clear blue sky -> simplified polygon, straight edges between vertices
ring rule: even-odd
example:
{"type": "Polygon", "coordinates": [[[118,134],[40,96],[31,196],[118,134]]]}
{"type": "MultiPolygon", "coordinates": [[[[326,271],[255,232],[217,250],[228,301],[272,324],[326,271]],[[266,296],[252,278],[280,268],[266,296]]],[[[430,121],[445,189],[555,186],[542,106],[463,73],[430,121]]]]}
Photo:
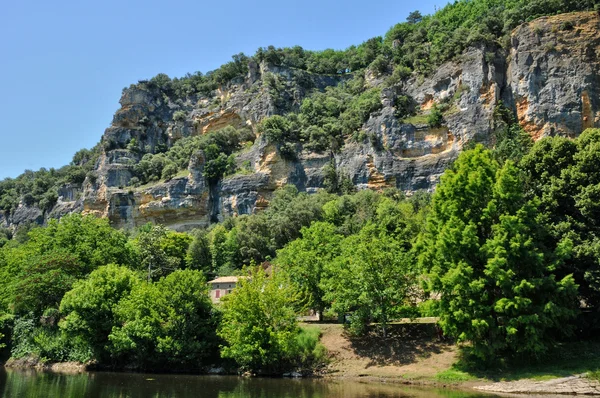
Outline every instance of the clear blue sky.
{"type": "Polygon", "coordinates": [[[314,50],[329,48],[342,49],[386,32],[393,24],[404,21],[409,12],[418,9],[424,14],[433,13],[435,5],[443,6],[448,0],[400,1],[383,0],[359,1],[354,0],[256,1],[189,1],[185,0],[157,1],[104,0],[100,1],[62,0],[52,1],[4,0],[0,17],[0,77],[1,84],[0,107],[0,178],[15,177],[26,169],[58,167],[68,164],[76,150],[91,147],[98,142],[117,108],[122,88],[162,72],[174,77],[197,71],[207,72],[230,60],[231,55],[241,52],[252,55],[258,47],[272,44],[279,47],[297,45],[314,50]]]}

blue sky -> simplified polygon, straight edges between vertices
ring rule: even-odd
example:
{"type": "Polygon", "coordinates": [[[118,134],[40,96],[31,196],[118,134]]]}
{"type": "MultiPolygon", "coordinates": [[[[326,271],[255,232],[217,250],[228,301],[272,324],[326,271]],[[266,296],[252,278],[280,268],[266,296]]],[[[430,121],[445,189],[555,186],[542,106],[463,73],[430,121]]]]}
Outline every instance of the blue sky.
{"type": "Polygon", "coordinates": [[[58,167],[68,164],[76,150],[91,147],[99,141],[117,109],[122,88],[162,72],[174,78],[196,71],[207,72],[230,60],[231,55],[241,52],[252,55],[258,47],[272,44],[279,47],[297,45],[314,50],[329,48],[341,49],[384,33],[395,23],[404,21],[409,12],[418,9],[424,14],[432,13],[435,6],[443,6],[447,0],[397,1],[332,1],[328,0],[282,1],[152,1],[105,0],[101,1],[56,1],[4,0],[0,17],[0,83],[0,178],[15,177],[26,169],[58,167]]]}

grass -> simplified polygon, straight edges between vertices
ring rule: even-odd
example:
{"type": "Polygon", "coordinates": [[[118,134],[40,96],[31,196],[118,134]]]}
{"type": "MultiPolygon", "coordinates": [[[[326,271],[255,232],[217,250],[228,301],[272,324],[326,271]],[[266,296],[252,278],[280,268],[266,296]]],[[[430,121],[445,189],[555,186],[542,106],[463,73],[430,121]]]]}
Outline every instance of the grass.
{"type": "Polygon", "coordinates": [[[419,125],[428,124],[428,115],[424,114],[420,115],[418,115],[409,117],[402,120],[403,125],[404,124],[408,124],[419,125]]]}
{"type": "Polygon", "coordinates": [[[461,371],[456,369],[449,369],[438,373],[435,377],[436,381],[449,382],[463,382],[467,381],[474,380],[476,377],[466,372],[461,371]]]}
{"type": "Polygon", "coordinates": [[[582,342],[564,343],[559,346],[545,358],[535,363],[520,363],[512,364],[508,363],[504,366],[500,368],[481,369],[474,369],[472,365],[466,365],[458,364],[456,368],[475,377],[482,378],[494,381],[510,381],[524,379],[531,379],[540,381],[564,377],[581,374],[588,374],[592,378],[600,380],[600,341],[580,341],[582,342]]]}
{"type": "MultiPolygon", "coordinates": [[[[143,185],[140,185],[136,187],[127,187],[132,190],[137,191],[142,191],[148,188],[155,186],[155,185],[167,182],[169,180],[160,179],[155,181],[151,181],[143,185]]],[[[189,176],[190,172],[187,168],[184,168],[172,177],[172,179],[175,178],[185,177],[189,176]]]]}
{"type": "Polygon", "coordinates": [[[587,377],[593,380],[600,382],[600,370],[596,370],[587,373],[587,377]]]}

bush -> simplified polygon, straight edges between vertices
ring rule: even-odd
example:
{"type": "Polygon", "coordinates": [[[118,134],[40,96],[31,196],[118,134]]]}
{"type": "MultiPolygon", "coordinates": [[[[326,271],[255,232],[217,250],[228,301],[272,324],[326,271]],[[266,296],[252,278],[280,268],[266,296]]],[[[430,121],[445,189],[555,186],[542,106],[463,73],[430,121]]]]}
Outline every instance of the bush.
{"type": "Polygon", "coordinates": [[[173,115],[173,121],[177,121],[181,122],[185,121],[186,117],[186,113],[184,111],[180,110],[176,111],[175,111],[173,115]]]}
{"type": "Polygon", "coordinates": [[[442,112],[439,107],[435,104],[434,104],[431,110],[431,112],[427,119],[429,127],[434,128],[440,128],[442,125],[444,120],[442,112]]]}
{"type": "Polygon", "coordinates": [[[400,83],[411,76],[412,70],[409,68],[403,65],[399,65],[395,67],[393,72],[391,76],[387,79],[386,83],[388,86],[392,86],[400,83]]]}
{"type": "Polygon", "coordinates": [[[304,368],[313,369],[325,364],[327,361],[327,350],[320,342],[321,330],[317,327],[301,327],[299,332],[296,337],[296,342],[295,355],[304,368]]]}
{"type": "Polygon", "coordinates": [[[395,115],[397,119],[401,120],[408,117],[412,116],[416,114],[416,101],[412,97],[405,95],[400,95],[394,100],[395,111],[395,115]]]}
{"type": "Polygon", "coordinates": [[[371,69],[375,75],[377,77],[378,77],[388,72],[389,63],[387,59],[382,55],[378,55],[369,66],[369,69],[371,69]]]}
{"type": "Polygon", "coordinates": [[[563,21],[560,26],[560,30],[565,31],[569,31],[574,29],[574,25],[573,22],[569,21],[563,21]]]}
{"type": "Polygon", "coordinates": [[[166,180],[170,180],[172,177],[176,175],[178,171],[178,166],[174,163],[167,163],[165,167],[163,169],[161,175],[162,179],[166,180]]]}
{"type": "Polygon", "coordinates": [[[266,119],[260,124],[259,128],[259,132],[264,134],[268,142],[272,143],[276,143],[281,141],[285,139],[289,134],[290,128],[291,126],[286,118],[278,115],[276,115],[266,119]]]}

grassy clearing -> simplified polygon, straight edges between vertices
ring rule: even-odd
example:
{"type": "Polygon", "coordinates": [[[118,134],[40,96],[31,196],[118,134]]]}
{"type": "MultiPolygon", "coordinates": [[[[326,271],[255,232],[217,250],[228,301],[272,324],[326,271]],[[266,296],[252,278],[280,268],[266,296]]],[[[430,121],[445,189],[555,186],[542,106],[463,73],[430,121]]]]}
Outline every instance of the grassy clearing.
{"type": "MultiPolygon", "coordinates": [[[[346,377],[360,377],[364,376],[392,378],[425,382],[462,384],[529,379],[540,381],[575,375],[587,374],[589,378],[600,381],[600,339],[561,344],[547,357],[537,362],[526,363],[517,361],[501,363],[494,367],[475,366],[461,359],[460,351],[449,341],[439,341],[433,324],[437,318],[402,319],[390,325],[390,335],[385,339],[375,333],[365,338],[357,339],[349,338],[341,324],[313,324],[322,331],[321,341],[329,351],[331,361],[329,367],[330,374],[342,375],[346,377]]],[[[317,330],[306,333],[316,335],[317,330]]]]}
{"type": "Polygon", "coordinates": [[[425,114],[421,114],[403,119],[402,122],[404,124],[421,125],[428,124],[428,119],[429,115],[425,114]]]}

